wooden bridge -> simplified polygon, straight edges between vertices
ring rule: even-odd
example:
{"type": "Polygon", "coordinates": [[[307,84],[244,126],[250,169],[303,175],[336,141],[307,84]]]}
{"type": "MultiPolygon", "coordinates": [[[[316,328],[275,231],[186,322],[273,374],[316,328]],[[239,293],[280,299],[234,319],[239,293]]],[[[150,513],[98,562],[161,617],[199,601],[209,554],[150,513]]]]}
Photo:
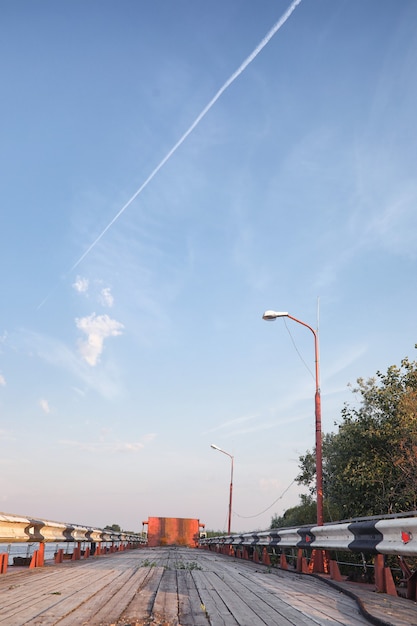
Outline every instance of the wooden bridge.
{"type": "Polygon", "coordinates": [[[109,554],[32,569],[11,567],[0,578],[0,626],[83,626],[237,626],[301,626],[334,625],[359,626],[363,624],[406,626],[417,624],[417,610],[415,602],[374,592],[354,583],[331,583],[323,577],[302,575],[200,549],[176,547],[141,548],[109,554]]]}

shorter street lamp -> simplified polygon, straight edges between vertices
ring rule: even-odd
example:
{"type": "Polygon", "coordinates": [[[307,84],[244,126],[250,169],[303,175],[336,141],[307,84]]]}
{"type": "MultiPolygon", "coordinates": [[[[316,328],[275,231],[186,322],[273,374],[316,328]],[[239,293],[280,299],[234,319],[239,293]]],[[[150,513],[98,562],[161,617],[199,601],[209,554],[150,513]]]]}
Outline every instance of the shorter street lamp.
{"type": "Polygon", "coordinates": [[[232,507],[232,503],[233,481],[234,458],[231,454],[230,454],[214,444],[211,444],[211,448],[219,451],[228,456],[231,460],[231,473],[230,484],[229,501],[228,524],[228,534],[231,535],[231,529],[232,507]]]}

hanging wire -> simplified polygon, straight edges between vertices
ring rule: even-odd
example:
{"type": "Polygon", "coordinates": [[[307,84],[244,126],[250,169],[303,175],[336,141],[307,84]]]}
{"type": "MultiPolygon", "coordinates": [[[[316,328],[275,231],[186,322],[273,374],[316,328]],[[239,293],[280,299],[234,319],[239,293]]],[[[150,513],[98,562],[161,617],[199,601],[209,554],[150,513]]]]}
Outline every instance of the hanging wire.
{"type": "Polygon", "coordinates": [[[259,513],[258,513],[254,515],[246,516],[240,515],[234,511],[233,510],[234,515],[235,515],[240,518],[247,519],[254,518],[259,516],[266,512],[274,506],[286,493],[292,486],[295,482],[295,478],[291,483],[274,502],[268,507],[259,513]]]}
{"type": "Polygon", "coordinates": [[[315,377],[312,371],[302,356],[299,350],[291,333],[287,324],[287,319],[283,318],[286,329],[290,337],[292,343],[300,359],[306,368],[309,372],[313,379],[314,381],[315,377]]]}
{"type": "MultiPolygon", "coordinates": [[[[249,519],[257,517],[263,514],[272,508],[287,492],[292,486],[295,482],[295,478],[291,483],[275,501],[268,507],[259,513],[249,516],[244,516],[237,513],[233,510],[233,514],[240,518],[245,519],[249,519]]],[[[290,337],[292,343],[300,359],[314,380],[315,378],[313,372],[304,359],[299,350],[288,326],[286,318],[284,316],[283,320],[287,331],[290,337]]]]}

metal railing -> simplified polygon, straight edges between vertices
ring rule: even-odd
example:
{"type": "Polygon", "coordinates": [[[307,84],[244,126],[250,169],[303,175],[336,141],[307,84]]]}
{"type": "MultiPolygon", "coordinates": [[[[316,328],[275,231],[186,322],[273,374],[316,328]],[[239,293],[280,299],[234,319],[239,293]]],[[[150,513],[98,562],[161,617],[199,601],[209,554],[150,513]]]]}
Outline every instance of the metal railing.
{"type": "Polygon", "coordinates": [[[288,569],[288,561],[292,562],[296,571],[304,573],[325,573],[335,580],[342,581],[336,552],[350,553],[354,555],[368,555],[377,591],[398,595],[398,576],[392,573],[394,562],[401,575],[401,585],[406,588],[405,594],[407,598],[417,600],[417,573],[406,561],[406,557],[412,560],[415,568],[417,553],[417,511],[412,512],[396,516],[361,518],[354,520],[326,524],[322,526],[312,525],[297,527],[274,529],[200,539],[199,546],[235,557],[249,559],[269,565],[277,565],[284,569],[288,569]]]}
{"type": "Polygon", "coordinates": [[[20,516],[0,512],[0,574],[5,573],[12,557],[13,565],[28,565],[32,568],[44,565],[46,557],[51,550],[47,551],[44,547],[55,543],[55,551],[52,552],[55,563],[61,563],[64,559],[69,558],[76,560],[94,555],[98,556],[110,552],[115,552],[138,547],[147,542],[146,538],[141,534],[118,532],[108,528],[103,529],[36,518],[20,516]],[[26,556],[20,556],[16,550],[11,550],[12,545],[26,546],[26,556]],[[66,549],[71,546],[71,550],[66,549]]]}
{"type": "Polygon", "coordinates": [[[143,543],[145,542],[141,534],[118,532],[108,528],[103,529],[36,518],[19,516],[5,513],[0,513],[0,543],[27,543],[36,542],[47,543],[51,542],[55,543],[78,542],[120,542],[143,543]]]}
{"type": "Polygon", "coordinates": [[[391,516],[387,519],[375,518],[363,518],[359,521],[326,524],[322,526],[307,526],[273,529],[248,533],[207,538],[200,540],[200,545],[205,546],[216,545],[221,546],[230,545],[235,547],[244,546],[268,546],[316,549],[325,550],[335,550],[390,555],[417,556],[417,514],[413,513],[411,517],[400,516],[395,518],[391,516]]]}

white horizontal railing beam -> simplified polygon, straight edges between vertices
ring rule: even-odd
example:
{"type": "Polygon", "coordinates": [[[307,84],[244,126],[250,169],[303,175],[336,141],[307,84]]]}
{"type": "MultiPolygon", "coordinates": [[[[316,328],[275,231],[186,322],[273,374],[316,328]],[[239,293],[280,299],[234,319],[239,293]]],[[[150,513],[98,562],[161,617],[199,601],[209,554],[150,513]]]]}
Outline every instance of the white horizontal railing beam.
{"type": "Polygon", "coordinates": [[[102,529],[47,520],[24,517],[6,513],[0,513],[0,543],[23,543],[34,542],[49,543],[82,542],[87,543],[113,542],[144,543],[145,541],[141,535],[115,532],[108,529],[102,529]]]}
{"type": "Polygon", "coordinates": [[[364,518],[358,521],[327,524],[323,526],[305,526],[297,528],[282,528],[266,531],[227,536],[214,537],[200,540],[200,545],[212,545],[223,546],[227,545],[248,547],[255,546],[284,548],[307,548],[325,550],[334,550],[380,554],[392,554],[404,556],[417,556],[417,517],[414,513],[411,517],[400,516],[393,519],[391,515],[386,519],[364,518]]]}

